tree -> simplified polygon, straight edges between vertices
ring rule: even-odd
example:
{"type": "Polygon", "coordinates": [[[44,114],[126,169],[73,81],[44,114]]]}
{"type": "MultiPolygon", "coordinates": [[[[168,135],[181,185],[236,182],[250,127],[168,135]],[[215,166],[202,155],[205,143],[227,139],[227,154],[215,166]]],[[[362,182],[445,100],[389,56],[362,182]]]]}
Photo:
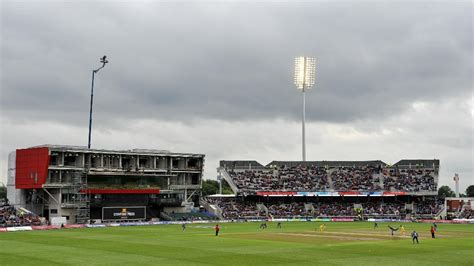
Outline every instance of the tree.
{"type": "Polygon", "coordinates": [[[7,191],[6,187],[2,184],[0,187],[0,199],[6,199],[7,195],[7,191]]]}
{"type": "Polygon", "coordinates": [[[222,194],[233,194],[233,192],[230,186],[224,178],[222,181],[223,182],[222,185],[222,194]]]}
{"type": "Polygon", "coordinates": [[[438,196],[443,197],[455,197],[455,193],[453,192],[449,186],[441,186],[438,191],[438,196]]]}
{"type": "Polygon", "coordinates": [[[466,193],[467,197],[474,197],[474,185],[471,185],[466,188],[466,193]]]}
{"type": "MultiPolygon", "coordinates": [[[[203,180],[202,185],[202,196],[212,195],[215,194],[219,193],[219,185],[218,181],[214,180],[203,180]]],[[[228,183],[224,180],[222,180],[222,194],[233,194],[233,192],[228,183]]]]}
{"type": "Polygon", "coordinates": [[[219,187],[218,182],[215,180],[203,180],[202,185],[202,196],[204,196],[216,194],[218,193],[219,187]]]}

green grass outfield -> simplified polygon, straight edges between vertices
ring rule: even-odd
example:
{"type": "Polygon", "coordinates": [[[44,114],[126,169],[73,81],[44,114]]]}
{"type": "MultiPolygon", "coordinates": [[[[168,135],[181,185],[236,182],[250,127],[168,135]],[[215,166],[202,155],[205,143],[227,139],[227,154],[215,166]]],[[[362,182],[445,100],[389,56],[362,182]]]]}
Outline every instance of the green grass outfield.
{"type": "Polygon", "coordinates": [[[259,229],[260,223],[252,223],[223,223],[220,236],[214,237],[213,224],[188,224],[186,232],[182,232],[180,225],[165,225],[95,228],[71,229],[0,233],[0,265],[54,265],[58,264],[83,265],[99,264],[118,265],[188,265],[204,264],[237,265],[282,264],[307,265],[474,265],[474,225],[464,224],[438,224],[437,239],[431,239],[429,235],[430,224],[414,223],[404,223],[406,230],[405,238],[398,230],[392,238],[386,225],[398,226],[400,223],[379,223],[379,229],[373,229],[373,223],[365,222],[326,222],[326,231],[322,233],[317,231],[321,222],[282,222],[282,229],[277,229],[275,222],[268,223],[268,229],[259,229]],[[420,233],[420,245],[413,245],[409,235],[413,228],[420,233]]]}

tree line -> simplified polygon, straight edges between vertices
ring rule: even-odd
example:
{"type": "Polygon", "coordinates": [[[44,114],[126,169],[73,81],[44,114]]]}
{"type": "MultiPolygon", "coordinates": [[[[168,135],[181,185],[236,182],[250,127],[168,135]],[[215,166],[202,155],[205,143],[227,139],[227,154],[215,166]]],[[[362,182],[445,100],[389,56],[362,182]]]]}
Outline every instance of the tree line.
{"type": "MultiPolygon", "coordinates": [[[[455,197],[455,192],[448,186],[441,186],[438,190],[438,196],[441,197],[455,197]]],[[[474,185],[471,185],[467,187],[465,191],[465,194],[461,193],[460,194],[459,196],[462,197],[474,197],[474,185]]]]}
{"type": "MultiPolygon", "coordinates": [[[[218,181],[214,180],[208,180],[203,180],[202,185],[202,196],[206,196],[216,194],[220,193],[219,192],[219,185],[218,181]]],[[[228,183],[223,179],[222,182],[222,194],[233,194],[233,192],[228,183]]]]}

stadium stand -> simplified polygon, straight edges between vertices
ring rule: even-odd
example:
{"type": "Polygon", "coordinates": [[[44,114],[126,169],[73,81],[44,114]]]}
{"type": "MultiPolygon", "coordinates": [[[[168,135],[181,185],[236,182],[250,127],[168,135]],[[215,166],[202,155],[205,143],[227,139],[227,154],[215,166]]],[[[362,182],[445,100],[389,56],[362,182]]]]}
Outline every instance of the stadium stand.
{"type": "Polygon", "coordinates": [[[7,204],[0,207],[0,227],[22,226],[41,225],[40,217],[32,213],[25,209],[18,209],[13,206],[7,204]]]}
{"type": "Polygon", "coordinates": [[[265,166],[253,161],[221,161],[221,168],[230,178],[229,182],[232,187],[236,187],[238,191],[251,193],[258,191],[302,191],[306,192],[315,191],[400,191],[409,193],[420,192],[434,193],[437,189],[437,179],[439,164],[439,160],[402,160],[393,166],[389,166],[381,161],[324,161],[302,162],[284,162],[274,161],[265,166]]]}
{"type": "Polygon", "coordinates": [[[474,219],[474,197],[449,197],[445,199],[446,203],[445,202],[446,212],[446,217],[449,219],[474,219]]]}
{"type": "Polygon", "coordinates": [[[407,191],[412,191],[416,192],[423,191],[436,191],[437,187],[435,182],[434,173],[432,169],[405,169],[398,171],[390,171],[390,174],[387,174],[384,179],[384,190],[407,191]]]}
{"type": "Polygon", "coordinates": [[[292,202],[294,203],[286,204],[273,204],[268,206],[268,215],[274,218],[299,217],[305,217],[312,216],[311,212],[305,209],[305,207],[304,203],[300,203],[292,202]]]}
{"type": "Polygon", "coordinates": [[[398,219],[415,218],[432,218],[439,215],[444,205],[443,199],[437,199],[437,187],[439,164],[439,160],[402,160],[393,165],[389,165],[379,160],[371,161],[273,161],[265,166],[255,161],[221,161],[219,171],[237,195],[233,198],[221,199],[212,198],[204,199],[219,209],[223,219],[283,218],[351,217],[357,219],[378,218],[394,218],[398,219]]]}
{"type": "Polygon", "coordinates": [[[166,213],[167,215],[167,219],[165,220],[180,221],[188,221],[209,220],[215,220],[217,217],[214,215],[205,211],[201,212],[197,212],[177,213],[173,213],[175,212],[170,213],[166,213]]]}
{"type": "Polygon", "coordinates": [[[329,188],[326,171],[322,168],[318,167],[284,167],[277,169],[269,169],[263,170],[259,169],[255,170],[245,170],[242,172],[231,171],[230,173],[236,186],[245,191],[268,190],[276,190],[307,191],[311,191],[315,189],[321,190],[325,190],[329,188]]]}
{"type": "Polygon", "coordinates": [[[222,218],[227,219],[246,219],[265,218],[266,216],[264,213],[259,211],[255,202],[240,202],[234,199],[225,198],[221,199],[205,199],[215,205],[219,207],[222,211],[222,218]]]}
{"type": "Polygon", "coordinates": [[[444,200],[442,199],[427,199],[423,201],[418,201],[415,206],[416,206],[416,214],[423,217],[431,217],[437,214],[441,209],[444,204],[444,200]]]}
{"type": "Polygon", "coordinates": [[[331,174],[331,178],[333,182],[334,189],[339,191],[350,190],[358,190],[369,191],[380,190],[380,180],[379,176],[375,174],[376,168],[369,166],[365,167],[342,167],[333,171],[331,174]]]}
{"type": "Polygon", "coordinates": [[[380,199],[366,199],[360,200],[356,199],[346,200],[335,198],[326,200],[294,198],[290,199],[276,197],[268,201],[261,201],[261,199],[254,197],[238,198],[208,198],[204,199],[209,203],[218,207],[222,210],[222,218],[227,219],[247,219],[270,218],[305,218],[328,217],[349,217],[358,218],[361,216],[367,218],[373,217],[404,218],[409,214],[416,218],[427,218],[432,217],[440,211],[442,205],[442,201],[429,199],[425,201],[420,201],[416,203],[416,210],[414,211],[406,207],[407,203],[403,200],[391,200],[387,202],[380,199]]]}
{"type": "Polygon", "coordinates": [[[474,210],[470,209],[464,209],[461,213],[458,218],[466,219],[470,219],[474,218],[474,210]]]}

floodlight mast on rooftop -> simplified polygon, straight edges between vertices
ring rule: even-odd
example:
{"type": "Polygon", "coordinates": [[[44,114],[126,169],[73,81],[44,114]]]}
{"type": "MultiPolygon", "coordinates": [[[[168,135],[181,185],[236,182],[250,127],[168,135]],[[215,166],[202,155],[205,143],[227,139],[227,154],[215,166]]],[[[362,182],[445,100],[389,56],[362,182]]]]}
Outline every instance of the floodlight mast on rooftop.
{"type": "Polygon", "coordinates": [[[316,62],[315,58],[307,57],[296,57],[295,61],[294,84],[296,85],[297,89],[301,89],[303,94],[302,127],[302,157],[303,161],[306,161],[306,153],[305,130],[305,91],[313,86],[315,81],[315,68],[316,62]]]}
{"type": "Polygon", "coordinates": [[[94,84],[95,74],[98,73],[99,70],[105,67],[105,65],[110,61],[108,61],[106,56],[104,54],[104,56],[100,58],[100,63],[102,63],[102,66],[92,71],[92,79],[91,90],[90,109],[89,123],[88,140],[88,149],[90,149],[91,145],[91,134],[92,120],[93,94],[94,84]]]}

